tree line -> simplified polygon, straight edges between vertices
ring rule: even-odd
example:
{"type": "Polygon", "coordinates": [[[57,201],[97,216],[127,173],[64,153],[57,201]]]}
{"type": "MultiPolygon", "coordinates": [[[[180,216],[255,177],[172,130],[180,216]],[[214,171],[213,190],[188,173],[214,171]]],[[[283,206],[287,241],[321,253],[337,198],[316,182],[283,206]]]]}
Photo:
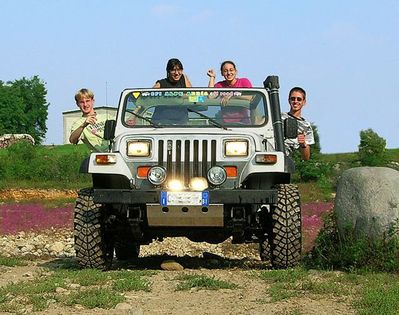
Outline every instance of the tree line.
{"type": "Polygon", "coordinates": [[[48,110],[49,104],[46,100],[47,91],[44,83],[37,75],[29,79],[24,77],[18,80],[4,82],[0,80],[0,136],[4,134],[30,134],[35,140],[36,144],[41,144],[45,137],[47,129],[46,122],[48,115],[48,110]]]}

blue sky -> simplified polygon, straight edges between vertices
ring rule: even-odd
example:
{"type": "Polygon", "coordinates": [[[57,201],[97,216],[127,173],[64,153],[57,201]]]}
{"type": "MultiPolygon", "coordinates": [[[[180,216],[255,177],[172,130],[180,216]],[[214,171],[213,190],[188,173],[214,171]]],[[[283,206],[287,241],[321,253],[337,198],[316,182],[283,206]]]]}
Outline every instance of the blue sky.
{"type": "Polygon", "coordinates": [[[288,110],[287,93],[292,86],[301,86],[308,91],[308,103],[302,114],[318,126],[323,153],[357,152],[360,131],[371,128],[387,141],[387,148],[399,148],[399,114],[397,93],[399,88],[399,1],[393,0],[346,0],[324,1],[317,0],[289,1],[250,0],[246,1],[224,0],[179,1],[75,0],[0,0],[0,32],[3,43],[0,53],[0,80],[7,81],[38,75],[46,83],[49,112],[46,144],[62,144],[62,112],[76,109],[73,97],[78,88],[87,87],[94,91],[97,105],[116,105],[121,91],[127,87],[150,87],[157,79],[165,77],[166,61],[175,56],[182,61],[187,75],[194,86],[207,86],[207,68],[218,69],[222,61],[229,59],[236,62],[239,76],[249,78],[255,86],[261,86],[265,77],[271,74],[280,76],[282,110],[288,110]]]}

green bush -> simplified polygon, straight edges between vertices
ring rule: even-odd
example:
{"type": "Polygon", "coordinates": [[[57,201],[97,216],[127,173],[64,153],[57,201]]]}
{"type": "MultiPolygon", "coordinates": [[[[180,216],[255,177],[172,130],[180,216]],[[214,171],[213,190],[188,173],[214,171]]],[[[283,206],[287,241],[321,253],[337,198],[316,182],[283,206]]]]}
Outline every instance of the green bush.
{"type": "Polygon", "coordinates": [[[378,241],[372,241],[368,239],[356,237],[352,226],[347,226],[342,238],[338,232],[337,223],[335,214],[332,212],[324,218],[324,225],[319,234],[316,240],[314,249],[304,257],[304,265],[310,268],[319,268],[331,270],[338,269],[348,270],[359,269],[364,269],[374,271],[399,272],[399,242],[397,231],[396,221],[392,223],[393,232],[385,238],[378,241]]]}
{"type": "Polygon", "coordinates": [[[307,182],[312,181],[317,181],[324,177],[328,177],[332,170],[331,164],[329,163],[314,159],[311,159],[307,161],[303,161],[299,160],[295,162],[296,170],[298,178],[301,181],[307,182]]]}
{"type": "Polygon", "coordinates": [[[6,154],[3,158],[2,164],[7,168],[4,174],[4,179],[21,179],[23,176],[27,179],[31,179],[32,169],[32,163],[36,160],[37,156],[37,152],[34,146],[24,141],[13,144],[5,150],[6,154]]]}
{"type": "Polygon", "coordinates": [[[314,138],[315,143],[311,146],[311,152],[313,156],[317,155],[317,157],[319,157],[321,150],[320,138],[317,125],[316,126],[313,122],[311,125],[313,130],[314,138]]]}
{"type": "Polygon", "coordinates": [[[312,123],[312,128],[313,130],[315,143],[311,147],[311,158],[307,161],[303,161],[301,157],[300,150],[295,151],[292,156],[295,163],[296,171],[293,178],[293,182],[305,182],[318,181],[322,180],[324,185],[326,183],[326,179],[332,172],[332,164],[321,159],[321,152],[320,139],[317,126],[312,123]]]}
{"type": "Polygon", "coordinates": [[[358,147],[359,148],[358,155],[359,160],[362,166],[386,166],[388,161],[386,150],[386,140],[381,137],[371,129],[370,129],[360,131],[360,143],[358,147]]]}
{"type": "Polygon", "coordinates": [[[26,142],[18,142],[1,151],[0,156],[0,173],[3,186],[9,184],[20,181],[42,184],[47,182],[52,184],[56,183],[56,187],[68,187],[72,186],[81,187],[80,183],[87,182],[87,175],[79,173],[79,169],[82,162],[89,154],[88,150],[85,147],[68,145],[55,147],[51,146],[32,145],[26,142]]]}

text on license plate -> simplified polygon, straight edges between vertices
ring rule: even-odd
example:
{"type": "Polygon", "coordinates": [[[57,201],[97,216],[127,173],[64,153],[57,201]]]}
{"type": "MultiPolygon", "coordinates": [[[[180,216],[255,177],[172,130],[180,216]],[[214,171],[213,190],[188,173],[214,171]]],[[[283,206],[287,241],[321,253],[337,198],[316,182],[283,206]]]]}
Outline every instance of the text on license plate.
{"type": "Polygon", "coordinates": [[[171,192],[161,191],[160,202],[161,206],[176,205],[196,205],[209,206],[209,191],[197,192],[171,192]]]}

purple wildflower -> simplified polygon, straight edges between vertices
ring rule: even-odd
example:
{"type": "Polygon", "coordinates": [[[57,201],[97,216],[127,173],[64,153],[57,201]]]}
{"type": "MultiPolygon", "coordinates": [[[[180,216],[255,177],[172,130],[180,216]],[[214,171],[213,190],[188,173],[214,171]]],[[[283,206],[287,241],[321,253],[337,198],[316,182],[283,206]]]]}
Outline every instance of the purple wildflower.
{"type": "Polygon", "coordinates": [[[33,204],[4,204],[0,205],[0,234],[15,234],[21,231],[38,231],[53,228],[59,228],[72,227],[73,223],[73,206],[58,208],[45,208],[40,204],[35,203],[33,204]]]}

